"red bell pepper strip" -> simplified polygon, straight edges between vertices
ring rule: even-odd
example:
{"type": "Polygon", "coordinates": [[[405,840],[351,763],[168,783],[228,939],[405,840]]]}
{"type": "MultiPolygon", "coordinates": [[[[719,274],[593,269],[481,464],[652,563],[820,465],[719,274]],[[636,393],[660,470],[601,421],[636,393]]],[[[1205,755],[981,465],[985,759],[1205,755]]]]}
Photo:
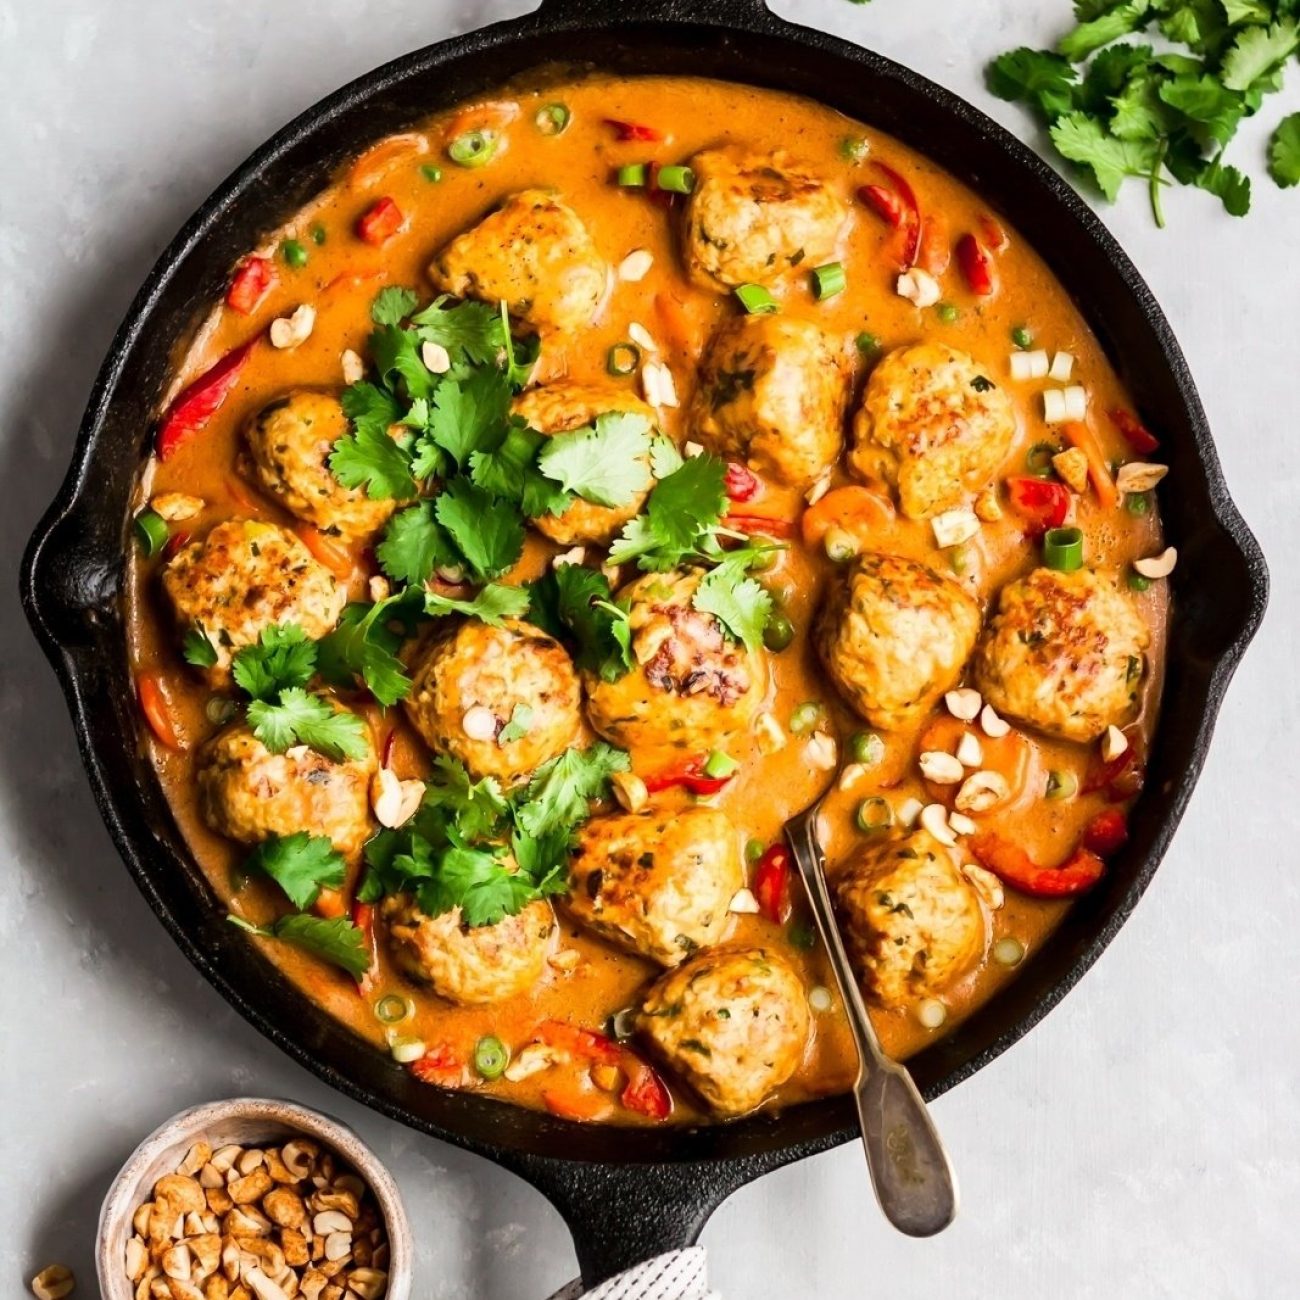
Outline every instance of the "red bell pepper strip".
{"type": "Polygon", "coordinates": [[[1000,878],[1005,884],[1034,897],[1066,897],[1081,893],[1094,886],[1104,873],[1105,865],[1101,858],[1081,845],[1060,867],[1043,867],[1036,864],[1020,846],[992,832],[983,832],[969,840],[970,850],[980,864],[1000,878]]]}
{"type": "Polygon", "coordinates": [[[1007,479],[1008,499],[1013,509],[1027,521],[1031,535],[1037,536],[1064,523],[1070,507],[1070,491],[1063,484],[1027,476],[1018,476],[1007,479]]]}
{"type": "Polygon", "coordinates": [[[704,758],[694,758],[678,768],[672,769],[644,778],[647,792],[658,793],[680,786],[697,795],[709,795],[719,792],[729,783],[734,774],[721,777],[709,777],[704,773],[704,758]]]}
{"type": "Polygon", "coordinates": [[[749,534],[755,534],[785,538],[793,537],[796,525],[791,521],[763,515],[729,513],[721,519],[724,526],[749,534]]]}
{"type": "Polygon", "coordinates": [[[901,226],[907,212],[902,199],[895,191],[882,185],[868,184],[859,188],[858,197],[892,228],[896,229],[901,226]]]}
{"type": "Polygon", "coordinates": [[[270,259],[253,256],[246,259],[238,268],[229,285],[225,300],[228,307],[242,315],[249,315],[256,309],[276,282],[275,269],[270,259]]]}
{"type": "Polygon", "coordinates": [[[791,866],[789,853],[785,846],[778,844],[770,847],[759,860],[755,868],[753,880],[753,891],[764,916],[775,924],[784,924],[789,918],[792,910],[791,887],[791,866]]]}
{"type": "Polygon", "coordinates": [[[1061,425],[1061,433],[1069,444],[1083,451],[1087,459],[1089,479],[1101,505],[1107,509],[1115,508],[1119,500],[1119,493],[1105,456],[1095,435],[1088,425],[1077,422],[1069,422],[1061,425]]]}
{"type": "Polygon", "coordinates": [[[135,682],[137,695],[141,710],[153,734],[165,748],[175,751],[185,750],[185,746],[171,705],[158,674],[150,672],[137,673],[135,682]]]}
{"type": "Polygon", "coordinates": [[[536,1034],[540,1040],[550,1046],[567,1051],[573,1055],[601,1064],[622,1065],[623,1050],[617,1043],[603,1034],[563,1021],[553,1019],[544,1021],[539,1025],[536,1034]]]}
{"type": "Polygon", "coordinates": [[[1140,454],[1149,454],[1159,449],[1160,443],[1140,421],[1131,412],[1117,407],[1109,412],[1109,417],[1116,428],[1134,450],[1140,454]]]}
{"type": "Polygon", "coordinates": [[[180,394],[172,404],[162,422],[156,438],[156,450],[160,460],[165,460],[193,435],[201,431],[233,390],[255,344],[253,339],[227,353],[180,394]]]}
{"type": "Polygon", "coordinates": [[[626,1053],[624,1065],[629,1075],[629,1080],[620,1097],[621,1103],[626,1109],[654,1120],[661,1121],[667,1119],[672,1109],[671,1094],[652,1068],[630,1053],[626,1053]]]}
{"type": "Polygon", "coordinates": [[[729,500],[740,503],[747,502],[757,495],[760,486],[758,478],[745,466],[735,461],[731,461],[727,463],[724,479],[724,488],[729,500]]]}
{"type": "Polygon", "coordinates": [[[968,232],[959,237],[955,251],[958,264],[969,288],[978,296],[989,296],[994,292],[995,284],[992,257],[988,249],[973,235],[968,232]]]}
{"type": "MultiPolygon", "coordinates": [[[[919,203],[909,182],[901,173],[883,162],[873,160],[873,165],[889,182],[902,207],[902,214],[898,221],[887,218],[893,226],[906,230],[902,252],[903,269],[909,269],[915,264],[922,231],[922,216],[919,203]]],[[[877,198],[869,195],[865,192],[877,187],[864,187],[858,192],[869,205],[875,207],[877,198]]]]}
{"type": "Polygon", "coordinates": [[[1091,819],[1085,828],[1083,839],[1083,848],[1103,858],[1110,856],[1124,844],[1128,837],[1127,814],[1120,807],[1111,807],[1103,810],[1091,819]]]}
{"type": "Polygon", "coordinates": [[[405,218],[399,207],[391,197],[385,196],[379,199],[366,210],[358,220],[356,230],[358,237],[365,242],[374,246],[381,246],[405,227],[405,218]]]}
{"type": "Polygon", "coordinates": [[[609,118],[605,118],[604,123],[615,131],[620,141],[642,141],[657,142],[663,139],[661,132],[654,128],[640,123],[609,118]]]}

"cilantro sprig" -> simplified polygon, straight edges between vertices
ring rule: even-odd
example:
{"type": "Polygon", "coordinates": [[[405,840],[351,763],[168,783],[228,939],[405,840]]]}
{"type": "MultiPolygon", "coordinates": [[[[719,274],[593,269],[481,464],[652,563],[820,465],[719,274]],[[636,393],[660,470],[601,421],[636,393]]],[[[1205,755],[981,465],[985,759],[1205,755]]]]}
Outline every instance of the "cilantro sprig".
{"type": "MultiPolygon", "coordinates": [[[[1300,0],[1075,0],[1076,25],[1052,51],[1022,48],[1003,54],[987,68],[988,88],[1000,98],[1028,103],[1046,124],[1058,153],[1088,171],[1104,196],[1114,202],[1126,178],[1145,179],[1156,224],[1164,226],[1162,190],[1172,182],[1214,193],[1231,215],[1245,215],[1251,204],[1251,178],[1224,160],[1224,152],[1242,121],[1258,112],[1267,96],[1281,88],[1283,69],[1300,47],[1300,0]],[[1158,54],[1151,45],[1122,39],[1155,29],[1171,48],[1158,54]]],[[[1300,183],[1300,114],[1293,114],[1278,125],[1269,148],[1269,172],[1280,187],[1300,183]]]]}
{"type": "Polygon", "coordinates": [[[226,919],[247,932],[285,942],[339,967],[355,978],[360,978],[369,968],[371,959],[363,932],[353,923],[345,918],[324,918],[303,912],[286,915],[268,926],[258,926],[232,914],[226,919]]]}

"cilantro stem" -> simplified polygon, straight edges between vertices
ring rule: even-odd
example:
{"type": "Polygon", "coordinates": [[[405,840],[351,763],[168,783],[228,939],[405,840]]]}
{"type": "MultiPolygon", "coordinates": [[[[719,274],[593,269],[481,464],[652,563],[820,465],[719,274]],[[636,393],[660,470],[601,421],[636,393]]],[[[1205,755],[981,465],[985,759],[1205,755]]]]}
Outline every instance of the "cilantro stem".
{"type": "Polygon", "coordinates": [[[1164,229],[1166,225],[1162,207],[1161,189],[1165,182],[1162,176],[1167,147],[1167,143],[1163,143],[1154,161],[1149,178],[1149,192],[1152,211],[1157,228],[1164,229]]]}

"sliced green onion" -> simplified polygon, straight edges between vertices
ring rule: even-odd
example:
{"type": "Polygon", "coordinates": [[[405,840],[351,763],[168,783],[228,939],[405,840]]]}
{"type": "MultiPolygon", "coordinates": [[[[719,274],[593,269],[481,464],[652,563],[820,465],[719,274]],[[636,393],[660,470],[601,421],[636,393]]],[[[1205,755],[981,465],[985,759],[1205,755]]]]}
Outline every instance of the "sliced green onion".
{"type": "Polygon", "coordinates": [[[959,319],[960,313],[957,307],[950,303],[942,302],[936,306],[936,314],[940,321],[944,323],[950,324],[955,322],[959,319]]]}
{"type": "Polygon", "coordinates": [[[801,951],[809,951],[816,945],[817,939],[816,930],[808,920],[798,919],[790,923],[787,929],[787,938],[791,946],[801,951]]]}
{"type": "Polygon", "coordinates": [[[1042,478],[1055,477],[1055,470],[1051,460],[1060,450],[1056,445],[1046,442],[1041,442],[1034,445],[1026,454],[1026,468],[1031,475],[1042,478]]]}
{"type": "Polygon", "coordinates": [[[1130,514],[1139,517],[1147,514],[1150,507],[1150,493],[1129,493],[1125,498],[1126,508],[1130,514]]]}
{"type": "Polygon", "coordinates": [[[414,1008],[409,999],[396,994],[387,994],[377,1000],[374,1006],[374,1013],[377,1019],[386,1024],[396,1024],[408,1018],[413,1012],[414,1008]]]}
{"type": "Polygon", "coordinates": [[[648,183],[648,165],[644,163],[625,164],[619,167],[616,174],[616,181],[619,186],[629,188],[645,188],[648,183]]]}
{"type": "Polygon", "coordinates": [[[852,533],[840,528],[831,528],[826,533],[823,544],[828,558],[837,563],[843,563],[854,558],[861,549],[859,541],[852,533]]]}
{"type": "Polygon", "coordinates": [[[607,371],[611,376],[624,377],[633,374],[640,364],[641,352],[637,346],[629,342],[619,342],[610,347],[607,356],[607,371]]]}
{"type": "Polygon", "coordinates": [[[729,755],[719,749],[710,752],[704,764],[704,772],[706,776],[714,779],[729,777],[739,769],[739,763],[729,755]]]}
{"type": "Polygon", "coordinates": [[[424,1040],[411,1036],[391,1036],[389,1040],[390,1053],[395,1061],[402,1064],[411,1064],[423,1058],[427,1053],[427,1046],[424,1040]]]}
{"type": "Polygon", "coordinates": [[[539,132],[547,136],[556,136],[563,133],[571,122],[571,112],[565,104],[557,102],[543,106],[536,115],[535,124],[539,132]]]}
{"type": "Polygon", "coordinates": [[[767,649],[778,653],[786,649],[792,643],[794,636],[794,628],[790,619],[783,614],[773,613],[768,619],[764,629],[763,640],[767,649]]]}
{"type": "Polygon", "coordinates": [[[657,189],[675,193],[688,194],[692,192],[695,186],[695,174],[690,167],[682,165],[669,165],[659,168],[656,179],[657,189]]]}
{"type": "Polygon", "coordinates": [[[134,526],[137,539],[147,556],[152,557],[160,553],[168,542],[170,535],[170,529],[166,521],[153,509],[145,509],[135,517],[134,526]]]}
{"type": "Polygon", "coordinates": [[[1047,799],[1056,801],[1072,798],[1078,793],[1079,783],[1077,776],[1073,772],[1058,770],[1051,770],[1048,775],[1045,793],[1047,799]]]}
{"type": "Polygon", "coordinates": [[[807,701],[798,705],[793,711],[790,718],[789,727],[794,734],[803,734],[813,730],[822,717],[822,706],[817,701],[807,701]]]}
{"type": "Polygon", "coordinates": [[[1032,333],[1029,329],[1022,325],[1014,328],[1011,332],[1011,336],[1015,345],[1022,350],[1029,349],[1032,345],[1034,341],[1034,337],[1032,333]]]}
{"type": "Polygon", "coordinates": [[[1149,590],[1152,581],[1135,570],[1131,570],[1127,576],[1127,584],[1131,591],[1140,593],[1149,590]]]}
{"type": "Polygon", "coordinates": [[[894,813],[890,804],[882,797],[874,796],[863,800],[856,811],[855,820],[858,829],[867,834],[874,834],[888,829],[894,823],[894,813]]]}
{"type": "Polygon", "coordinates": [[[734,292],[747,314],[768,314],[775,313],[780,309],[778,304],[766,287],[757,284],[749,283],[737,287],[734,292]]]}
{"type": "Polygon", "coordinates": [[[463,167],[472,168],[482,167],[490,162],[497,153],[500,143],[500,136],[494,131],[488,130],[469,131],[453,139],[448,147],[448,155],[452,161],[463,167]]]}
{"type": "Polygon", "coordinates": [[[873,766],[879,763],[885,755],[885,745],[880,736],[874,732],[862,731],[854,734],[851,738],[849,747],[854,761],[866,765],[873,766]]]}
{"type": "Polygon", "coordinates": [[[327,240],[327,232],[325,226],[318,222],[313,224],[310,230],[310,235],[313,242],[318,246],[324,245],[327,240]]]}
{"type": "Polygon", "coordinates": [[[880,352],[882,347],[881,341],[878,336],[868,331],[861,331],[856,338],[856,346],[861,353],[868,356],[874,355],[880,352]]]}
{"type": "Polygon", "coordinates": [[[1083,535],[1080,529],[1073,527],[1049,529],[1043,537],[1043,555],[1045,565],[1049,568],[1064,572],[1072,572],[1081,568],[1083,563],[1083,535]]]}
{"type": "Polygon", "coordinates": [[[422,164],[419,169],[422,176],[428,183],[437,183],[441,181],[443,177],[443,173],[441,168],[434,164],[422,164]]]}
{"type": "Polygon", "coordinates": [[[757,547],[766,547],[767,549],[758,550],[749,563],[749,570],[753,573],[760,573],[769,571],[775,567],[779,558],[780,544],[773,539],[756,533],[752,535],[752,546],[757,547]]]}
{"type": "Polygon", "coordinates": [[[288,265],[296,269],[300,269],[308,264],[308,254],[301,242],[295,239],[289,239],[284,241],[281,247],[281,251],[285,261],[288,265]]]}
{"type": "Polygon", "coordinates": [[[635,1032],[635,1023],[638,1009],[634,1007],[628,1007],[619,1010],[609,1017],[606,1028],[609,1037],[621,1042],[630,1039],[635,1032]]]}
{"type": "Polygon", "coordinates": [[[1012,967],[1018,965],[1023,959],[1025,955],[1025,945],[1019,940],[1011,935],[1000,940],[993,946],[992,953],[994,959],[1004,966],[1012,967]]]}
{"type": "Polygon", "coordinates": [[[839,153],[844,159],[855,164],[859,164],[867,158],[870,152],[870,143],[863,137],[845,137],[839,143],[839,153]]]}
{"type": "Polygon", "coordinates": [[[836,262],[813,268],[812,275],[815,296],[820,302],[836,296],[843,292],[847,285],[847,277],[842,263],[836,262]]]}
{"type": "Polygon", "coordinates": [[[765,842],[756,838],[750,838],[746,842],[744,854],[746,863],[752,865],[762,858],[767,848],[765,842]]]}
{"type": "Polygon", "coordinates": [[[509,1061],[509,1051],[499,1038],[488,1034],[480,1039],[475,1047],[473,1055],[473,1064],[479,1075],[486,1080],[495,1080],[503,1074],[509,1061]]]}
{"type": "Polygon", "coordinates": [[[224,725],[232,720],[239,712],[239,707],[233,699],[219,695],[212,695],[206,703],[204,710],[206,718],[215,725],[224,725]]]}

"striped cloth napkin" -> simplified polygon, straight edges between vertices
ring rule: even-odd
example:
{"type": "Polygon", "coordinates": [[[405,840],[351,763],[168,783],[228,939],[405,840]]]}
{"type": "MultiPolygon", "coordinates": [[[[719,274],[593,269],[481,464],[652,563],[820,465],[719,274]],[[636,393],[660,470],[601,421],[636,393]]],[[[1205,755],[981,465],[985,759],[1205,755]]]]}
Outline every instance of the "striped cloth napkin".
{"type": "Polygon", "coordinates": [[[598,1285],[594,1290],[584,1292],[580,1281],[574,1281],[553,1295],[550,1300],[672,1300],[719,1300],[717,1294],[709,1290],[707,1276],[707,1257],[703,1247],[696,1246],[661,1255],[598,1285]]]}

